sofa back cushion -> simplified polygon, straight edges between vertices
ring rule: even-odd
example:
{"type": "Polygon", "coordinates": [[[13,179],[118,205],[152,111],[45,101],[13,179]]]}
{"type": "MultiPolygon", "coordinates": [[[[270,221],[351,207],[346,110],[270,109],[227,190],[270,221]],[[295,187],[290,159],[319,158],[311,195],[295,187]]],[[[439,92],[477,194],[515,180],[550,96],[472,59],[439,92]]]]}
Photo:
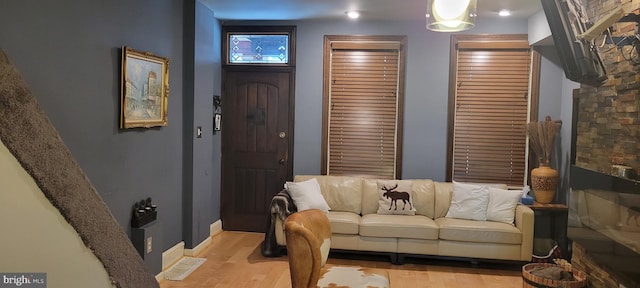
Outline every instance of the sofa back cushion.
{"type": "Polygon", "coordinates": [[[378,192],[378,207],[377,214],[386,215],[415,215],[416,211],[414,203],[412,187],[413,189],[413,184],[411,180],[377,180],[378,192]]]}
{"type": "Polygon", "coordinates": [[[378,209],[379,203],[378,201],[379,197],[377,182],[379,180],[377,179],[364,178],[363,181],[362,206],[362,215],[371,214],[376,214],[378,209]]]}
{"type": "MultiPolygon", "coordinates": [[[[432,180],[412,180],[412,199],[416,210],[415,215],[423,215],[430,218],[433,218],[434,212],[434,194],[435,196],[434,183],[432,180]]],[[[376,214],[379,207],[379,198],[378,181],[382,179],[367,179],[369,178],[363,180],[362,207],[362,215],[371,214],[376,214]]]]}
{"type": "MultiPolygon", "coordinates": [[[[434,219],[445,217],[449,209],[451,203],[451,199],[453,190],[453,182],[434,182],[435,186],[435,198],[434,219]]],[[[489,184],[483,183],[479,184],[502,189],[507,189],[507,184],[489,184]]],[[[472,182],[468,184],[473,184],[472,182]]]]}
{"type": "Polygon", "coordinates": [[[434,192],[435,196],[434,213],[434,219],[445,217],[448,211],[449,207],[451,203],[451,199],[453,188],[453,183],[449,182],[434,182],[434,192]]]}
{"type": "Polygon", "coordinates": [[[327,212],[331,209],[330,208],[321,192],[319,184],[316,178],[313,178],[306,181],[292,182],[287,181],[284,186],[288,190],[289,194],[297,207],[298,212],[311,209],[318,209],[327,212]]]}
{"type": "Polygon", "coordinates": [[[332,211],[340,211],[351,212],[361,214],[363,183],[363,178],[358,177],[340,176],[314,175],[296,175],[293,182],[299,182],[308,180],[312,178],[316,178],[320,186],[321,192],[332,211]]]}
{"type": "Polygon", "coordinates": [[[435,197],[435,186],[433,180],[412,180],[413,184],[412,188],[414,205],[416,210],[416,215],[422,215],[434,219],[435,197]]]}

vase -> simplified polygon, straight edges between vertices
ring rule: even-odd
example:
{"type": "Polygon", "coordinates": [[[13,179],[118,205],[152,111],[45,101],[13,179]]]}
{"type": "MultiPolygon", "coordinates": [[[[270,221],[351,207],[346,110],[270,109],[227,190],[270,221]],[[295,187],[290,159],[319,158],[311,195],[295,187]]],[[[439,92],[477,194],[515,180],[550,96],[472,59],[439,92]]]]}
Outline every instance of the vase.
{"type": "Polygon", "coordinates": [[[558,181],[558,174],[557,170],[545,165],[541,165],[540,167],[534,168],[531,172],[531,182],[532,188],[536,202],[544,204],[551,203],[553,200],[557,189],[558,181]]]}

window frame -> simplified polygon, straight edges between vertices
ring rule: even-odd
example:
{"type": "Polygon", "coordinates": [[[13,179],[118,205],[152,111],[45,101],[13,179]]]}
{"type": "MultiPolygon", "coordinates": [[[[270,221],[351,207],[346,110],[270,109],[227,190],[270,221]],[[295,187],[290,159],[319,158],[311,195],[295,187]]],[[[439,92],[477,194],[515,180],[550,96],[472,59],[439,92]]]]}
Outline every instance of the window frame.
{"type": "Polygon", "coordinates": [[[254,67],[266,66],[273,67],[296,67],[296,45],[292,44],[296,42],[296,26],[223,26],[222,33],[223,37],[222,50],[222,62],[225,66],[254,67]],[[289,63],[231,63],[229,58],[230,50],[229,52],[230,47],[229,43],[231,34],[238,35],[236,34],[257,35],[289,35],[287,52],[290,54],[288,55],[289,63]]]}
{"type": "MultiPolygon", "coordinates": [[[[450,50],[449,96],[448,101],[447,153],[446,174],[446,181],[450,182],[453,181],[453,160],[455,124],[456,92],[458,65],[458,47],[461,42],[476,42],[480,45],[486,45],[486,49],[508,48],[509,44],[504,42],[515,41],[528,41],[528,36],[525,34],[496,34],[494,35],[451,35],[450,50]]],[[[539,91],[541,54],[535,49],[530,46],[531,56],[529,86],[529,98],[527,117],[527,122],[537,121],[538,117],[539,101],[539,91]]],[[[530,149],[528,149],[528,138],[526,136],[525,161],[523,185],[528,184],[530,171],[535,157],[532,157],[530,149]]]]}
{"type": "MultiPolygon", "coordinates": [[[[373,43],[388,43],[399,44],[398,55],[399,59],[398,72],[398,81],[396,115],[396,123],[395,156],[394,179],[402,179],[403,132],[404,122],[404,110],[406,63],[407,35],[325,35],[324,39],[323,56],[323,90],[322,141],[321,174],[328,175],[329,155],[329,117],[331,85],[331,62],[332,44],[338,42],[343,42],[356,47],[373,43]]],[[[375,175],[356,175],[367,177],[378,177],[375,175]]]]}

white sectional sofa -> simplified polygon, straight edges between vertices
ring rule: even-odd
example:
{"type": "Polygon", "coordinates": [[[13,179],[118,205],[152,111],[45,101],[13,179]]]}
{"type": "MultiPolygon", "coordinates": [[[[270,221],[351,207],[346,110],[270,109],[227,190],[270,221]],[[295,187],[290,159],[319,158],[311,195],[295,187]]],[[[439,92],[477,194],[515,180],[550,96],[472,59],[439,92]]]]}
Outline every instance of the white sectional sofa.
{"type": "MultiPolygon", "coordinates": [[[[331,248],[342,250],[384,252],[390,253],[393,262],[401,263],[406,255],[418,255],[445,256],[479,259],[488,259],[522,261],[529,261],[532,255],[534,220],[534,213],[528,206],[516,205],[514,220],[511,224],[499,222],[470,220],[445,217],[450,206],[453,188],[453,183],[437,182],[428,179],[412,180],[413,203],[416,215],[382,215],[377,213],[379,203],[378,180],[356,177],[313,175],[297,175],[293,182],[299,182],[316,178],[319,184],[322,195],[331,209],[328,213],[332,230],[331,248]]],[[[274,222],[277,245],[286,246],[282,220],[278,219],[274,222]]]]}

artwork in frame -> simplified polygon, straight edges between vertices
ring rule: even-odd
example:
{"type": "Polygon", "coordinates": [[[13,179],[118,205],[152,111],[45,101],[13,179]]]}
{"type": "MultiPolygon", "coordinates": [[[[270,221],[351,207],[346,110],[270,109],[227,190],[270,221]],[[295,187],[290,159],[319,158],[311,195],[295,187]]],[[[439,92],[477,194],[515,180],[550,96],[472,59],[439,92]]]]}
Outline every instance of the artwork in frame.
{"type": "Polygon", "coordinates": [[[167,126],[167,110],[169,89],[168,74],[169,58],[157,56],[152,54],[153,53],[137,51],[126,46],[122,47],[121,96],[121,107],[120,128],[133,128],[142,127],[147,128],[159,126],[167,126]]]}

